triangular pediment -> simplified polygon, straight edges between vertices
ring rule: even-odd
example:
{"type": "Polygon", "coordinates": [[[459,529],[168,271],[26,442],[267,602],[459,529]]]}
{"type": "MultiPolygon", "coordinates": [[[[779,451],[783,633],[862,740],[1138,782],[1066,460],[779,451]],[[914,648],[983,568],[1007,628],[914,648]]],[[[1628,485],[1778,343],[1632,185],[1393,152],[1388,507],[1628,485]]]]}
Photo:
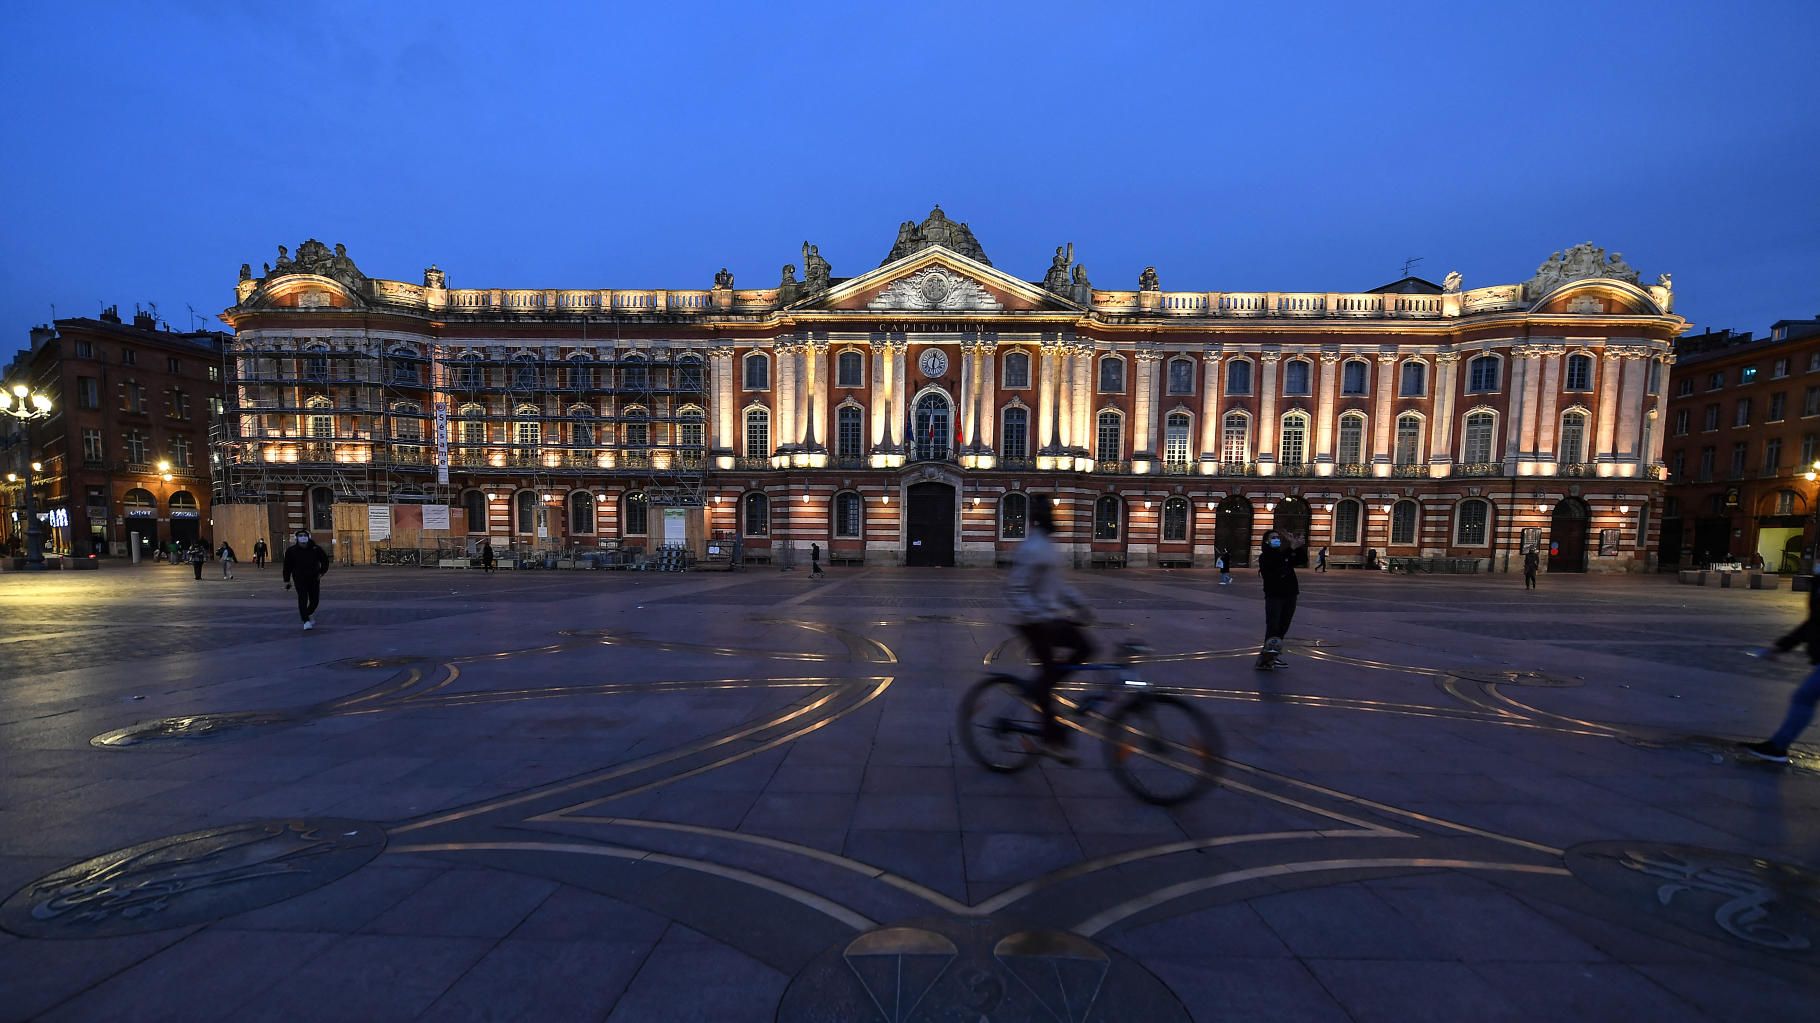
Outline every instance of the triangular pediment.
{"type": "Polygon", "coordinates": [[[798,302],[794,308],[805,310],[884,312],[903,311],[934,313],[966,312],[979,313],[1045,311],[1078,312],[1082,307],[1042,288],[940,246],[930,246],[855,278],[843,281],[823,293],[798,302]]]}

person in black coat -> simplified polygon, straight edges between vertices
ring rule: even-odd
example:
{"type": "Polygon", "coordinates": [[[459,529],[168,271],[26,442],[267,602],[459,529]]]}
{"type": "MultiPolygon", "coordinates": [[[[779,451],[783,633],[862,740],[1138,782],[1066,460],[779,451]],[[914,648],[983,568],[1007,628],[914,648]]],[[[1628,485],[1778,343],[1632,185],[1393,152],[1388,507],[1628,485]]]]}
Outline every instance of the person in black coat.
{"type": "Polygon", "coordinates": [[[1820,562],[1816,562],[1808,595],[1808,610],[1805,620],[1762,652],[1762,656],[1775,657],[1805,643],[1812,669],[1792,695],[1789,708],[1780,727],[1768,740],[1743,745],[1745,753],[1760,759],[1780,763],[1788,762],[1788,748],[1803,732],[1815,716],[1816,704],[1820,702],[1820,562]]]}
{"type": "Polygon", "coordinates": [[[1299,593],[1299,584],[1295,573],[1293,552],[1302,545],[1299,538],[1273,529],[1266,531],[1259,559],[1259,572],[1265,595],[1265,645],[1259,656],[1258,668],[1282,667],[1280,654],[1282,643],[1293,618],[1299,593]]]}
{"type": "Polygon", "coordinates": [[[313,616],[319,604],[320,592],[320,578],[329,569],[330,559],[325,550],[315,543],[308,532],[298,531],[295,544],[286,550],[283,561],[283,579],[287,589],[295,588],[304,630],[314,629],[313,616]]]}

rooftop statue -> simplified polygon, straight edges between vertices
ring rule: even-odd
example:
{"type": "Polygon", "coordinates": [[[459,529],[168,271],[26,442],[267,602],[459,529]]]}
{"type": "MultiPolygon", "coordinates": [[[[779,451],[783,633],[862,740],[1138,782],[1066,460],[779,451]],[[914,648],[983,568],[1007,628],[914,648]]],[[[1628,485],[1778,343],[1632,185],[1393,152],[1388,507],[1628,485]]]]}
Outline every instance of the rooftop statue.
{"type": "Polygon", "coordinates": [[[1073,254],[1073,246],[1071,242],[1056,248],[1052,263],[1043,280],[1042,285],[1047,291],[1058,294],[1065,294],[1069,290],[1070,270],[1073,254]]]}
{"type": "Polygon", "coordinates": [[[1443,292],[1450,294],[1457,294],[1461,291],[1462,279],[1462,275],[1457,271],[1451,271],[1445,276],[1443,284],[1443,292]]]}
{"type": "Polygon", "coordinates": [[[1154,292],[1160,291],[1160,283],[1157,271],[1154,266],[1147,266],[1140,275],[1139,291],[1154,292]]]}
{"type": "Polygon", "coordinates": [[[278,259],[267,276],[281,276],[291,274],[311,274],[332,278],[354,290],[363,290],[368,280],[347,255],[345,246],[337,242],[332,251],[326,244],[314,239],[309,239],[299,245],[294,259],[290,256],[287,248],[280,244],[278,259]]]}
{"type": "Polygon", "coordinates": [[[1639,281],[1639,273],[1624,260],[1621,253],[1612,253],[1608,261],[1605,250],[1588,241],[1574,246],[1564,252],[1555,252],[1537,268],[1536,275],[1523,286],[1528,299],[1533,300],[1569,282],[1591,278],[1613,279],[1635,284],[1639,281]]]}
{"type": "Polygon", "coordinates": [[[804,262],[804,285],[809,294],[817,294],[829,288],[831,270],[830,264],[820,256],[818,247],[805,240],[802,250],[804,262]]]}
{"type": "Polygon", "coordinates": [[[953,221],[946,217],[938,203],[921,225],[906,221],[900,225],[895,243],[881,265],[891,262],[931,246],[938,245],[987,266],[992,265],[966,223],[953,221]]]}
{"type": "Polygon", "coordinates": [[[734,282],[734,276],[724,265],[714,276],[714,285],[716,289],[732,289],[734,282]]]}

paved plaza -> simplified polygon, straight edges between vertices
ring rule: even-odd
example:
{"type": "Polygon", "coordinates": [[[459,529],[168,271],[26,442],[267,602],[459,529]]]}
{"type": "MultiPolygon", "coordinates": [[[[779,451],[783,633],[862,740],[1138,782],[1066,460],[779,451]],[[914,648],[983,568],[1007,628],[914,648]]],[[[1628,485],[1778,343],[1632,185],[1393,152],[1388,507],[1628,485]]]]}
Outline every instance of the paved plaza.
{"type": "Polygon", "coordinates": [[[851,569],[814,583],[802,573],[656,574],[339,569],[326,576],[318,630],[304,633],[274,568],[196,582],[182,567],[107,565],[101,571],[0,577],[0,1019],[64,1020],[943,1020],[1752,1020],[1820,1017],[1820,751],[1812,734],[1787,768],[1739,760],[1729,744],[1768,734],[1807,662],[1744,657],[1801,618],[1804,595],[1681,587],[1670,578],[1545,577],[1534,594],[1516,576],[1407,578],[1307,571],[1284,672],[1252,671],[1263,608],[1254,572],[1221,589],[1207,570],[1076,574],[1102,612],[1098,639],[1146,638],[1149,676],[1215,715],[1227,746],[1219,787],[1172,810],[1140,804],[1116,783],[1088,738],[1082,764],[994,776],[969,761],[954,739],[957,697],[990,666],[1022,672],[996,571],[851,569]]]}

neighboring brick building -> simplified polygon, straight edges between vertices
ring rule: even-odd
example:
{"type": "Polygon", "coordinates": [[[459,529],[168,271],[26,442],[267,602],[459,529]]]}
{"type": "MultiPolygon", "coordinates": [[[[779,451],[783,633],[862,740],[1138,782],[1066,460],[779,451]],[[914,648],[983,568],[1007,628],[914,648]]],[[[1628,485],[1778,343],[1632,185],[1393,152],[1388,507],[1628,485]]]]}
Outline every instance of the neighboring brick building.
{"type": "Polygon", "coordinates": [[[1777,321],[1765,339],[1755,340],[1750,332],[1713,331],[1684,338],[1676,345],[1677,361],[1672,373],[1665,452],[1670,481],[1659,558],[1666,564],[1761,558],[1773,571],[1802,571],[1802,555],[1815,544],[1816,483],[1806,475],[1820,458],[1820,319],[1777,321]]]}
{"type": "Polygon", "coordinates": [[[7,383],[21,382],[53,398],[53,415],[28,425],[26,443],[9,449],[5,471],[17,471],[11,463],[38,460],[44,467],[37,480],[37,507],[48,514],[45,550],[53,553],[123,555],[132,535],[145,545],[208,538],[211,495],[209,425],[221,402],[222,347],[227,335],[217,332],[177,332],[159,326],[152,314],[138,313],[127,325],[111,307],[98,318],[61,319],[32,331],[30,347],[18,353],[4,375],[7,383]]]}

